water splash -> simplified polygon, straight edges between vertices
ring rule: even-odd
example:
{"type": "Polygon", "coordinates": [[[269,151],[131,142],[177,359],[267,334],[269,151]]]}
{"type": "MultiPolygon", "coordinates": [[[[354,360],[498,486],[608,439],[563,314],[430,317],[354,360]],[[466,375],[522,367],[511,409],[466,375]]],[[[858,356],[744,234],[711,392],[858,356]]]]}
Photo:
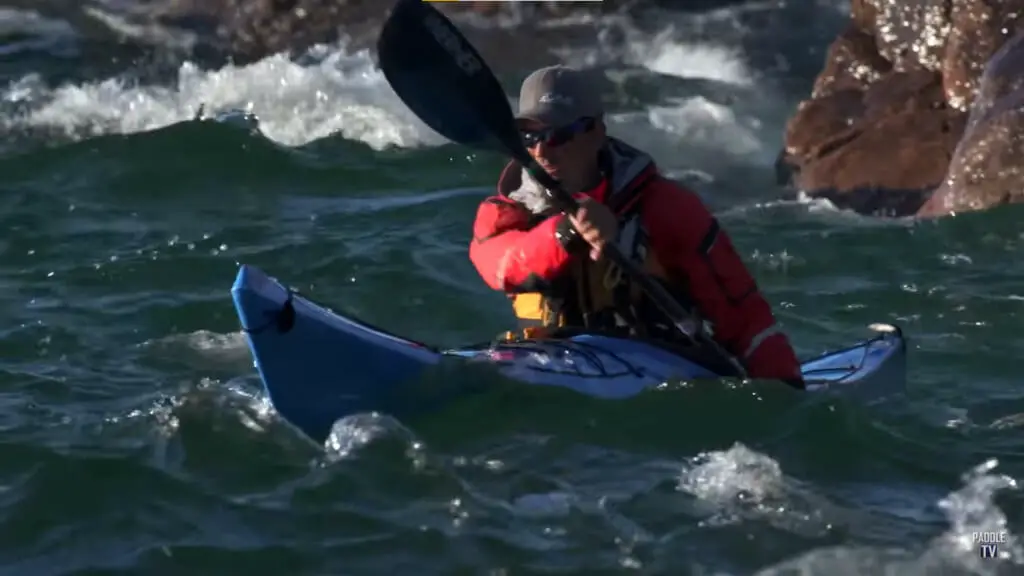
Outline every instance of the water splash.
{"type": "Polygon", "coordinates": [[[19,105],[20,112],[0,120],[0,130],[46,129],[76,140],[107,134],[126,134],[148,131],[195,118],[201,109],[212,115],[227,110],[242,110],[257,115],[261,132],[270,139],[286,145],[300,145],[335,134],[379,149],[391,146],[439,145],[446,141],[421,122],[398,99],[367,51],[348,52],[344,44],[337,46],[318,46],[297,61],[278,54],[246,66],[227,65],[217,70],[204,70],[189,61],[180,66],[175,82],[170,85],[141,84],[126,77],[49,87],[35,74],[13,81],[0,95],[0,100],[19,105]]]}
{"type": "Polygon", "coordinates": [[[1019,538],[1008,531],[1006,515],[994,504],[993,497],[997,491],[1017,488],[1017,482],[1008,476],[991,473],[998,463],[994,460],[989,460],[970,470],[963,476],[964,486],[938,502],[938,507],[945,511],[951,528],[919,550],[913,542],[894,542],[888,547],[851,546],[819,548],[758,572],[758,576],[768,576],[798,574],[880,574],[896,576],[925,576],[942,573],[998,574],[1019,572],[1024,559],[1019,538]],[[973,533],[979,531],[1006,532],[1008,541],[1000,546],[1001,560],[981,559],[977,545],[973,541],[973,533]],[[1007,563],[1015,565],[1006,573],[1007,563]]]}
{"type": "Polygon", "coordinates": [[[808,536],[819,536],[831,530],[833,526],[825,517],[828,508],[823,499],[806,492],[795,480],[786,477],[777,461],[738,443],[727,450],[702,453],[690,460],[689,465],[681,474],[678,489],[698,498],[698,508],[704,508],[708,515],[699,525],[708,527],[728,525],[754,518],[765,520],[781,528],[808,536]]]}

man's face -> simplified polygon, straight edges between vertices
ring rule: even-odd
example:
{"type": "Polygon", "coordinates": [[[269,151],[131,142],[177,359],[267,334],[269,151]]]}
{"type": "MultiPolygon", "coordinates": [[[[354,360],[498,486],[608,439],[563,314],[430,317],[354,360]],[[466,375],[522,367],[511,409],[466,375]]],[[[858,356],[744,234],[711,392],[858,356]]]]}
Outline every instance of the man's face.
{"type": "Polygon", "coordinates": [[[567,125],[559,126],[548,126],[534,120],[519,120],[519,126],[529,153],[547,173],[559,181],[572,192],[580,191],[587,186],[593,185],[598,171],[598,153],[605,140],[604,124],[598,119],[579,119],[567,125]]]}

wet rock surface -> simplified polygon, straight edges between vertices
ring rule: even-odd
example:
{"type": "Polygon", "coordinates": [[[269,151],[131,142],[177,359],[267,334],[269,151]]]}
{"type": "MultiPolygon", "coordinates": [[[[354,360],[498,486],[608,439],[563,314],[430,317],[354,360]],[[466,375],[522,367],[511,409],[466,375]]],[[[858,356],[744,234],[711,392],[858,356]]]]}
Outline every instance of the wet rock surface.
{"type": "Polygon", "coordinates": [[[1024,133],[1024,34],[1020,34],[1003,46],[993,58],[979,83],[979,89],[973,103],[964,133],[956,149],[946,177],[940,186],[919,213],[929,216],[981,209],[1024,201],[1024,145],[1021,140],[1024,133]]]}
{"type": "Polygon", "coordinates": [[[1024,159],[1017,137],[1023,127],[1016,107],[1024,102],[1024,41],[1017,37],[1024,0],[852,0],[849,26],[833,41],[810,95],[789,120],[779,164],[780,177],[812,196],[827,197],[839,206],[865,213],[894,216],[943,214],[951,211],[983,209],[1020,198],[1024,174],[1016,168],[1024,159]]]}

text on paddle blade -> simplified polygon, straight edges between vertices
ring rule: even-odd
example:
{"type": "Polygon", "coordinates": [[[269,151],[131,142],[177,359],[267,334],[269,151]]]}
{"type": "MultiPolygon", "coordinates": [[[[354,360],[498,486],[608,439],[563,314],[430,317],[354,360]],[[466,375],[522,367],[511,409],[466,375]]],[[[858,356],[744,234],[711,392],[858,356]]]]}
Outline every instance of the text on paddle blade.
{"type": "Polygon", "coordinates": [[[424,19],[424,23],[431,34],[438,42],[455,60],[460,69],[469,76],[474,75],[482,69],[482,65],[479,61],[441,19],[435,14],[429,14],[424,19]]]}

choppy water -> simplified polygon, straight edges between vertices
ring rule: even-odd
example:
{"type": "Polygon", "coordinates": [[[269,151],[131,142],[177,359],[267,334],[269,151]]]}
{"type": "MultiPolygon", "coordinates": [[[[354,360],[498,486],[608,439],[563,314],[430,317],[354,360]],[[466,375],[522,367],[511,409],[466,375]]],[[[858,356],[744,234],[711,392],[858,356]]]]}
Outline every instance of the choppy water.
{"type": "Polygon", "coordinates": [[[565,59],[598,62],[621,88],[622,109],[611,117],[612,133],[652,150],[666,171],[697,186],[728,227],[803,357],[851,343],[875,320],[901,323],[912,340],[908,394],[867,406],[831,396],[798,403],[790,393],[742,387],[669,390],[621,402],[597,401],[558,391],[506,387],[408,423],[368,414],[341,422],[326,447],[311,446],[273,415],[262,396],[228,294],[238,263],[254,263],[318,299],[399,333],[442,344],[477,341],[509,326],[506,299],[485,289],[467,260],[466,245],[476,204],[490,188],[502,161],[445,143],[402,108],[366,55],[333,46],[298,63],[275,57],[247,67],[203,70],[187,65],[162,85],[132,83],[117,74],[78,79],[52,47],[13,50],[2,65],[0,296],[0,574],[93,574],[994,574],[1020,571],[1023,396],[1016,361],[1024,352],[1020,329],[1024,287],[1019,210],[1010,209],[935,222],[881,221],[836,211],[824,203],[780,201],[771,170],[783,123],[796,98],[786,87],[808,79],[760,74],[738,50],[745,33],[733,13],[689,16],[673,30],[633,41],[626,57],[585,49],[565,52],[565,59]],[[203,104],[209,113],[246,107],[259,118],[259,133],[241,124],[189,121],[203,104]],[[971,537],[975,531],[1007,531],[1003,561],[981,560],[971,537]],[[691,32],[712,25],[734,32],[695,40],[691,32]]]}

